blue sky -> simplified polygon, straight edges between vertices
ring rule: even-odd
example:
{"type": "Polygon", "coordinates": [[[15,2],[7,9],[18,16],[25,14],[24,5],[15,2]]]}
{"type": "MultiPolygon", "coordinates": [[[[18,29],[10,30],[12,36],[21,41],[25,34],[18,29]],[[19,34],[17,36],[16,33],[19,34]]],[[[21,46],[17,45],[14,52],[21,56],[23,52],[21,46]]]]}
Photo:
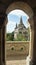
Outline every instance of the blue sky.
{"type": "Polygon", "coordinates": [[[6,31],[7,33],[11,33],[13,30],[14,32],[14,30],[16,23],[19,24],[21,16],[22,16],[22,19],[25,26],[28,27],[28,21],[29,17],[26,13],[21,10],[14,10],[10,12],[7,17],[8,17],[8,22],[6,27],[6,31]]]}

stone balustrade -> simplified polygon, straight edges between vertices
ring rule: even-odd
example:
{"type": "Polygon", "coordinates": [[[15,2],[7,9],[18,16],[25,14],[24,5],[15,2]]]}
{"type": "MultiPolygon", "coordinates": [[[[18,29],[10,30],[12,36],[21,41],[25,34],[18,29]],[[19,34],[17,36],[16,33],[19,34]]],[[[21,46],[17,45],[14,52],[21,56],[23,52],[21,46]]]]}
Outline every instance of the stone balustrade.
{"type": "Polygon", "coordinates": [[[6,49],[6,59],[11,58],[13,57],[11,56],[16,56],[14,57],[18,56],[21,57],[19,56],[24,56],[26,58],[27,55],[28,57],[29,51],[29,43],[31,42],[27,41],[28,42],[24,41],[26,42],[22,41],[17,41],[19,42],[15,41],[6,41],[5,47],[6,49]]]}

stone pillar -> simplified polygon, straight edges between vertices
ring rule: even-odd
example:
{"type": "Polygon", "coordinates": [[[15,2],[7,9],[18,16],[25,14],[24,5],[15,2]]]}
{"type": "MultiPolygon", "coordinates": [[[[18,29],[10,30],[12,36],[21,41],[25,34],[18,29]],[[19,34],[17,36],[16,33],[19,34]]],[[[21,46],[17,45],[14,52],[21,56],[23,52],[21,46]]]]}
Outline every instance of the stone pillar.
{"type": "Polygon", "coordinates": [[[6,22],[7,18],[6,16],[6,18],[3,25],[2,32],[2,42],[3,40],[2,45],[2,51],[3,49],[2,56],[3,56],[2,59],[4,65],[6,65],[6,61],[5,56],[6,58],[5,54],[6,56],[5,51],[6,53],[5,49],[5,45],[6,39],[5,41],[6,32],[6,28],[7,20],[6,22]]]}
{"type": "Polygon", "coordinates": [[[27,65],[31,65],[30,64],[33,57],[33,50],[34,38],[34,26],[33,19],[32,16],[29,20],[30,28],[30,37],[29,48],[29,56],[27,58],[27,65]]]}
{"type": "Polygon", "coordinates": [[[34,21],[34,39],[33,50],[33,57],[31,63],[31,65],[36,65],[36,9],[34,13],[34,19],[33,17],[34,21]]]}
{"type": "Polygon", "coordinates": [[[34,23],[33,18],[31,18],[29,19],[30,25],[30,39],[29,50],[29,55],[32,60],[33,53],[33,49],[34,39],[34,23]]]}
{"type": "MultiPolygon", "coordinates": [[[[33,44],[33,48],[31,50],[31,54],[32,52],[31,57],[30,65],[36,65],[36,11],[35,9],[33,18],[34,26],[34,39],[32,40],[33,44]]],[[[32,36],[33,38],[33,33],[32,36]]]]}
{"type": "Polygon", "coordinates": [[[5,65],[5,24],[6,26],[5,22],[6,14],[4,13],[5,14],[1,13],[0,14],[0,65],[5,65]]]}
{"type": "Polygon", "coordinates": [[[2,65],[2,29],[0,27],[0,65],[2,65]]]}
{"type": "Polygon", "coordinates": [[[5,29],[6,31],[6,26],[3,26],[2,31],[2,51],[3,49],[2,56],[2,60],[4,65],[5,65],[5,31],[6,33],[5,29]]]}

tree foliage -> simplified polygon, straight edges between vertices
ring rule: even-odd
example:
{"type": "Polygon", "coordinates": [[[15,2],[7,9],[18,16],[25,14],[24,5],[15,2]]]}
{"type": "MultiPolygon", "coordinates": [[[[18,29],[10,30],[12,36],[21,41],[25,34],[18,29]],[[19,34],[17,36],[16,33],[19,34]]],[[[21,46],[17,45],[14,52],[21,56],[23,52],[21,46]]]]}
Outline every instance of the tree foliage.
{"type": "MultiPolygon", "coordinates": [[[[16,40],[15,38],[14,40],[14,31],[11,33],[7,33],[6,36],[6,41],[26,41],[30,40],[30,31],[28,27],[27,31],[28,29],[28,34],[27,32],[29,39],[27,37],[23,36],[23,34],[22,33],[18,33],[17,36],[16,40]]],[[[26,34],[26,33],[25,32],[25,34],[26,34]]]]}
{"type": "Polygon", "coordinates": [[[25,38],[22,34],[18,34],[17,37],[18,38],[13,40],[17,41],[27,41],[26,36],[25,38]]]}
{"type": "Polygon", "coordinates": [[[14,32],[10,33],[7,33],[6,36],[6,40],[9,41],[13,41],[14,39],[14,32]]]}

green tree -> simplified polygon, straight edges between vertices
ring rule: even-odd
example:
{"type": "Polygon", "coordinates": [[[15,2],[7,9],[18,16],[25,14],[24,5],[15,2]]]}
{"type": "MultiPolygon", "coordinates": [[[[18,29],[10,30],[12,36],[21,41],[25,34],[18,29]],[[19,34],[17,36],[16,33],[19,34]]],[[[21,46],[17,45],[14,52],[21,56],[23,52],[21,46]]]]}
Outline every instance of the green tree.
{"type": "Polygon", "coordinates": [[[14,30],[11,34],[11,38],[13,42],[14,40],[14,30]]]}
{"type": "Polygon", "coordinates": [[[9,41],[13,41],[14,39],[14,32],[10,33],[7,33],[6,36],[6,40],[9,41]]]}
{"type": "Polygon", "coordinates": [[[17,37],[18,38],[13,40],[17,41],[27,41],[27,39],[22,35],[24,34],[18,34],[17,37]]]}

